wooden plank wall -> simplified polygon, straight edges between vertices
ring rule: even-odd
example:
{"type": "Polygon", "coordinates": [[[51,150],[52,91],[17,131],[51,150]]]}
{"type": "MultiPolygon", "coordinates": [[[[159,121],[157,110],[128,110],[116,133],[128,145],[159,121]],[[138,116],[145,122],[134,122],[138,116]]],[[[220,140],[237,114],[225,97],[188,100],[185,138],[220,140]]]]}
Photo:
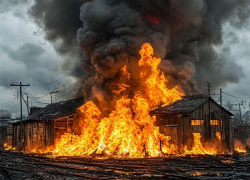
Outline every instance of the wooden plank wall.
{"type": "MultiPolygon", "coordinates": [[[[205,126],[195,127],[194,132],[203,132],[202,141],[209,141],[216,138],[215,132],[220,132],[220,126],[218,125],[210,125],[210,120],[220,120],[220,106],[216,103],[210,99],[210,103],[209,101],[206,102],[192,113],[191,118],[191,119],[204,120],[205,122],[205,126]],[[210,111],[210,118],[209,115],[209,109],[210,111]],[[203,131],[203,128],[205,128],[205,131],[203,131]],[[210,109],[209,107],[210,104],[210,109]]],[[[229,149],[232,143],[231,140],[230,136],[231,137],[233,132],[229,130],[231,130],[231,116],[228,112],[223,109],[222,110],[222,123],[223,121],[222,129],[223,133],[222,134],[223,146],[229,149]]]]}
{"type": "MultiPolygon", "coordinates": [[[[220,125],[210,125],[210,120],[220,120],[220,106],[212,100],[206,102],[195,110],[193,113],[185,115],[157,115],[156,121],[156,125],[159,126],[160,132],[167,136],[171,136],[172,131],[170,129],[171,125],[174,129],[174,126],[178,126],[179,146],[180,148],[186,145],[191,148],[193,144],[193,132],[201,133],[202,136],[201,141],[204,142],[209,142],[216,138],[215,132],[220,132],[220,125]],[[191,126],[191,120],[204,120],[204,125],[199,125],[191,126]],[[170,130],[168,133],[167,130],[170,130]]],[[[232,149],[232,137],[231,116],[228,112],[222,109],[222,117],[223,127],[222,132],[223,130],[223,146],[227,149],[232,149]]],[[[177,141],[171,141],[174,143],[177,141]]]]}
{"type": "MultiPolygon", "coordinates": [[[[48,147],[55,144],[56,134],[59,138],[63,133],[67,132],[71,132],[72,127],[73,123],[73,118],[61,118],[63,119],[53,120],[47,120],[39,121],[27,122],[23,124],[24,131],[24,136],[25,140],[23,140],[25,147],[26,150],[41,149],[48,147]]],[[[12,126],[13,136],[12,141],[13,147],[18,147],[16,148],[20,149],[20,124],[15,124],[12,126]]]]}
{"type": "Polygon", "coordinates": [[[13,132],[13,125],[12,124],[8,124],[7,127],[7,141],[8,145],[11,145],[12,146],[13,132]]]}
{"type": "Polygon", "coordinates": [[[66,132],[70,133],[72,132],[72,128],[74,120],[72,117],[68,117],[64,118],[55,120],[54,125],[54,144],[60,139],[61,135],[62,135],[66,132]]]}
{"type": "MultiPolygon", "coordinates": [[[[171,137],[170,144],[175,144],[182,147],[182,143],[181,142],[183,141],[182,136],[183,138],[182,122],[182,118],[179,116],[171,116],[159,115],[161,116],[156,116],[156,126],[160,126],[159,127],[160,132],[166,136],[170,136],[171,137]]],[[[181,147],[180,149],[182,149],[181,147]]]]}
{"type": "Polygon", "coordinates": [[[45,131],[44,127],[44,122],[42,121],[40,122],[32,122],[26,123],[24,124],[25,134],[25,149],[28,150],[39,149],[43,149],[45,147],[44,142],[45,135],[44,133],[45,131]]]}
{"type": "Polygon", "coordinates": [[[46,148],[48,146],[54,145],[54,120],[49,120],[45,122],[45,144],[44,142],[46,148]]]}

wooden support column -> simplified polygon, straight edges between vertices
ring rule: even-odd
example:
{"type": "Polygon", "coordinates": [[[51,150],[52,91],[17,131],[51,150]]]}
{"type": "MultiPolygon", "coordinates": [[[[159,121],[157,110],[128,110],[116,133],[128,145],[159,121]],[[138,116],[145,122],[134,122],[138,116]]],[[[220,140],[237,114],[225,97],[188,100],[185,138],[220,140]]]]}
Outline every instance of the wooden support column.
{"type": "MultiPolygon", "coordinates": [[[[44,122],[44,147],[46,147],[46,137],[47,139],[46,131],[47,133],[46,128],[46,119],[44,122]]],[[[47,119],[47,121],[48,121],[48,120],[47,119]]]]}
{"type": "Polygon", "coordinates": [[[68,118],[66,118],[67,123],[66,126],[66,132],[68,129],[68,118]]]}
{"type": "Polygon", "coordinates": [[[54,119],[53,124],[53,144],[55,147],[55,137],[56,139],[55,132],[55,125],[56,121],[54,119]]]}

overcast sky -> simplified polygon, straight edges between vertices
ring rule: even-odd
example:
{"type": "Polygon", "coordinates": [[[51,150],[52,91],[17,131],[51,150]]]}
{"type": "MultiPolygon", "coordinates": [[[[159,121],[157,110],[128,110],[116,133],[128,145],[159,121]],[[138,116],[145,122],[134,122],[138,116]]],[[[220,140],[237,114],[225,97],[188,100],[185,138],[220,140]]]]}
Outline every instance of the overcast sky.
{"type": "MultiPolygon", "coordinates": [[[[68,92],[73,90],[71,85],[75,83],[75,79],[69,76],[70,72],[63,71],[62,63],[67,59],[56,53],[52,44],[45,39],[45,35],[42,31],[28,14],[28,11],[34,1],[30,0],[24,0],[16,1],[0,0],[0,93],[0,109],[5,109],[14,112],[19,112],[19,101],[17,101],[17,91],[19,91],[19,87],[10,87],[11,82],[23,82],[30,83],[31,87],[23,87],[23,93],[29,93],[30,98],[30,102],[29,106],[43,106],[47,104],[38,103],[35,101],[46,103],[50,103],[50,97],[49,92],[59,90],[58,94],[52,96],[56,101],[65,100],[68,92]]],[[[224,87],[220,87],[226,92],[235,96],[244,97],[249,97],[246,102],[250,102],[250,63],[249,58],[250,53],[249,49],[250,45],[250,24],[247,28],[240,30],[235,29],[226,24],[224,26],[223,45],[214,48],[219,52],[219,56],[223,56],[225,51],[231,53],[226,53],[229,59],[231,59],[242,67],[244,74],[241,74],[240,81],[236,84],[228,84],[224,87]]],[[[226,101],[237,102],[241,101],[242,99],[230,97],[224,94],[223,97],[224,104],[226,101]]],[[[219,89],[217,87],[213,93],[219,93],[219,89]]],[[[211,84],[213,84],[213,79],[211,79],[211,84]]],[[[24,109],[24,113],[27,113],[26,109],[24,109]]],[[[230,74],[232,72],[226,72],[230,74]]]]}
{"type": "MultiPolygon", "coordinates": [[[[32,4],[32,1],[25,1],[22,3],[15,5],[6,0],[0,0],[0,76],[0,109],[5,109],[14,112],[19,112],[19,108],[20,104],[17,100],[17,91],[19,91],[19,87],[10,87],[11,82],[25,82],[30,84],[32,86],[23,88],[23,93],[29,93],[30,99],[29,106],[44,106],[47,104],[38,103],[35,101],[46,103],[50,103],[50,95],[47,94],[54,90],[60,90],[58,94],[53,94],[53,99],[62,100],[61,96],[67,93],[67,89],[74,81],[74,79],[68,76],[68,73],[62,70],[62,64],[65,59],[56,53],[52,44],[45,40],[43,31],[34,23],[32,18],[30,18],[27,12],[32,4]],[[37,98],[33,99],[30,97],[44,97],[42,98],[37,98]],[[57,82],[51,83],[53,81],[57,82]]],[[[24,109],[24,115],[28,112],[24,109]]],[[[26,96],[24,96],[25,100],[26,96]]]]}

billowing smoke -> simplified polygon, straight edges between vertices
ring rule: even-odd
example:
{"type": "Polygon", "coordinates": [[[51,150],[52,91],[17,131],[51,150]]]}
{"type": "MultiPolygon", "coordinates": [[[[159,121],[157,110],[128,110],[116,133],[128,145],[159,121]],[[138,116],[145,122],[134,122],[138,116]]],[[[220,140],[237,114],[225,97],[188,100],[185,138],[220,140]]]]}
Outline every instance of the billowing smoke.
{"type": "Polygon", "coordinates": [[[139,49],[144,42],[150,42],[155,50],[155,55],[163,59],[160,68],[165,74],[169,81],[168,86],[171,88],[178,85],[180,89],[187,94],[195,93],[197,89],[195,82],[203,82],[208,80],[212,80],[214,88],[229,83],[237,83],[242,75],[243,76],[242,68],[234,62],[226,59],[227,55],[218,55],[213,47],[222,43],[222,28],[224,23],[229,23],[235,27],[243,27],[245,22],[249,17],[249,0],[138,0],[94,0],[90,1],[82,0],[54,0],[50,1],[44,0],[36,0],[34,6],[30,9],[30,13],[44,29],[47,35],[48,40],[55,42],[55,46],[58,51],[63,54],[74,54],[81,55],[75,68],[79,73],[79,67],[83,69],[86,74],[75,73],[76,77],[82,79],[81,88],[90,98],[94,93],[94,97],[100,101],[110,102],[113,98],[111,91],[117,88],[116,86],[120,80],[120,69],[126,64],[131,74],[131,78],[130,87],[136,88],[138,77],[138,67],[137,62],[139,58],[139,49]],[[83,50],[78,52],[77,46],[83,50]]]}

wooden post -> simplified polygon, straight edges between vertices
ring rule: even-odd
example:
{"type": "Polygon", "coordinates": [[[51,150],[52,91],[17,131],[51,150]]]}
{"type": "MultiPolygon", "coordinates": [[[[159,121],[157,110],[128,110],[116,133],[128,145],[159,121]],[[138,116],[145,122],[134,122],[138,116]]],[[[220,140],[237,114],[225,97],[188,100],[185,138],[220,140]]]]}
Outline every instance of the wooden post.
{"type": "Polygon", "coordinates": [[[210,123],[211,117],[211,111],[210,113],[211,109],[211,102],[210,97],[211,99],[210,94],[210,89],[211,85],[210,87],[210,82],[207,81],[208,89],[208,107],[209,105],[208,109],[209,113],[208,111],[208,122],[206,124],[207,128],[206,126],[206,137],[207,139],[211,139],[211,127],[210,123]]]}
{"type": "Polygon", "coordinates": [[[241,116],[241,111],[240,102],[239,104],[239,108],[240,118],[240,122],[242,126],[243,124],[243,122],[241,116]]]}
{"type": "MultiPolygon", "coordinates": [[[[44,147],[46,147],[46,137],[47,139],[46,132],[46,119],[44,122],[44,147]]],[[[48,121],[48,120],[47,119],[47,121],[48,121]]]]}
{"type": "Polygon", "coordinates": [[[20,88],[20,152],[22,149],[22,134],[23,136],[22,127],[22,86],[31,86],[28,84],[22,84],[22,82],[19,83],[21,84],[15,84],[13,83],[9,86],[19,86],[20,88]]]}
{"type": "Polygon", "coordinates": [[[55,132],[55,125],[56,121],[54,119],[53,123],[53,127],[54,125],[53,130],[53,144],[55,147],[55,137],[56,139],[55,132]]]}
{"type": "Polygon", "coordinates": [[[66,118],[66,124],[67,122],[66,127],[66,131],[68,131],[68,118],[66,118]]]}
{"type": "Polygon", "coordinates": [[[223,143],[223,130],[222,132],[223,127],[222,114],[222,89],[220,89],[220,126],[221,140],[221,152],[223,152],[223,148],[222,143],[223,145],[222,141],[223,143]]]}

